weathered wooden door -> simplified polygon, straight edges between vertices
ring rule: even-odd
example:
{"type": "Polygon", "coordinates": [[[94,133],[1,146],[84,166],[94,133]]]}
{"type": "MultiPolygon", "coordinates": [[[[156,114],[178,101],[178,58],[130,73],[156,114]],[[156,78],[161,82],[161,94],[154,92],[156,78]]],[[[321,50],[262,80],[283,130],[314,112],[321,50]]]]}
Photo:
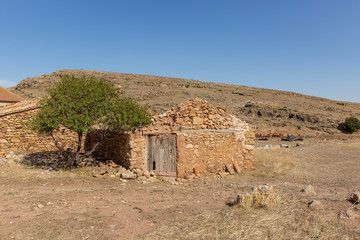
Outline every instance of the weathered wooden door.
{"type": "Polygon", "coordinates": [[[148,171],[154,171],[158,174],[169,174],[176,173],[176,134],[165,134],[159,135],[149,136],[148,141],[148,171]]]}

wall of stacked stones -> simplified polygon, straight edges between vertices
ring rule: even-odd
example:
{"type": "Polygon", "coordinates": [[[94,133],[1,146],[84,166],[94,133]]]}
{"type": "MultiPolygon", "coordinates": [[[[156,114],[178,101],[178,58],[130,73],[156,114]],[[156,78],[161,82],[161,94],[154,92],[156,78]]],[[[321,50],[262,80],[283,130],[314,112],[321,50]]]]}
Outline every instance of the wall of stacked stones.
{"type": "MultiPolygon", "coordinates": [[[[34,152],[51,151],[57,150],[54,143],[53,139],[51,137],[41,136],[34,132],[35,131],[28,130],[25,123],[31,119],[36,113],[39,109],[26,110],[28,111],[17,112],[1,116],[0,117],[0,157],[4,157],[7,152],[12,151],[19,154],[34,153],[34,152]]],[[[64,143],[65,148],[74,147],[77,142],[77,136],[74,134],[65,132],[65,135],[59,134],[55,134],[56,139],[58,139],[63,145],[64,143]]]]}
{"type": "Polygon", "coordinates": [[[200,99],[193,99],[172,109],[165,113],[154,117],[151,125],[141,130],[144,132],[164,132],[169,131],[190,130],[213,129],[232,129],[242,131],[250,131],[249,126],[247,123],[240,120],[231,115],[225,110],[219,107],[215,107],[200,99]]]}
{"type": "Polygon", "coordinates": [[[177,173],[179,177],[183,177],[187,175],[192,174],[195,168],[200,172],[220,172],[225,170],[225,164],[231,164],[235,161],[241,168],[246,169],[253,168],[253,159],[254,139],[255,135],[251,132],[251,128],[247,123],[236,118],[220,107],[215,107],[207,102],[200,99],[193,99],[172,109],[164,114],[155,117],[151,125],[141,130],[146,134],[157,134],[173,132],[177,134],[177,173]]]}
{"type": "MultiPolygon", "coordinates": [[[[116,133],[114,132],[105,138],[98,146],[96,151],[94,151],[93,156],[99,159],[110,160],[117,164],[129,169],[137,169],[137,168],[145,170],[146,168],[147,144],[147,140],[146,136],[141,135],[139,132],[135,133],[130,132],[124,133],[116,133]]],[[[86,148],[92,148],[98,141],[100,132],[88,135],[86,141],[86,148]]]]}
{"type": "Polygon", "coordinates": [[[138,169],[147,170],[147,155],[148,149],[147,151],[148,140],[148,136],[146,136],[139,133],[141,132],[137,132],[133,134],[132,133],[131,138],[129,144],[131,148],[130,159],[130,165],[131,165],[130,169],[138,169]]]}
{"type": "MultiPolygon", "coordinates": [[[[124,134],[118,133],[109,138],[102,144],[98,147],[98,155],[114,161],[130,169],[147,169],[147,152],[148,137],[152,135],[156,135],[173,133],[177,135],[177,173],[178,177],[183,177],[187,175],[192,174],[195,168],[200,172],[221,172],[225,170],[225,164],[233,164],[235,161],[242,169],[248,169],[253,167],[253,163],[254,135],[251,131],[250,127],[247,123],[236,118],[228,113],[223,109],[219,107],[215,107],[200,99],[195,99],[182,104],[163,114],[154,117],[151,124],[134,132],[124,134]]],[[[92,142],[96,142],[95,138],[92,142]]]]}
{"type": "Polygon", "coordinates": [[[247,131],[249,132],[245,132],[244,152],[244,169],[248,169],[248,168],[252,169],[254,168],[253,163],[254,152],[255,146],[254,148],[255,143],[254,138],[255,140],[255,133],[251,131],[247,131]]]}
{"type": "MultiPolygon", "coordinates": [[[[130,168],[131,164],[130,162],[131,156],[131,146],[130,144],[132,136],[126,133],[112,133],[104,139],[98,146],[96,151],[94,151],[93,156],[99,159],[111,160],[115,163],[127,168],[130,168]]],[[[86,143],[86,148],[91,149],[98,141],[102,132],[96,132],[87,136],[86,143]]]]}
{"type": "MultiPolygon", "coordinates": [[[[192,174],[195,167],[201,173],[213,173],[225,171],[225,164],[231,165],[235,162],[243,169],[251,169],[253,166],[253,140],[254,134],[249,132],[245,133],[226,131],[222,132],[212,132],[197,131],[193,132],[177,132],[177,176],[182,177],[192,174]],[[245,139],[245,134],[248,136],[245,139]]],[[[149,135],[143,135],[139,132],[134,133],[115,133],[110,136],[99,145],[98,150],[94,152],[95,157],[110,160],[129,169],[136,169],[147,170],[147,147],[149,135]]],[[[90,144],[95,144],[97,138],[93,135],[89,135],[90,144]]]]}
{"type": "MultiPolygon", "coordinates": [[[[183,136],[185,143],[184,153],[179,156],[184,159],[179,159],[177,167],[179,174],[185,176],[193,173],[194,169],[197,169],[197,172],[202,173],[210,172],[211,173],[221,172],[225,171],[225,164],[229,164],[231,165],[235,162],[243,169],[252,168],[251,153],[249,150],[244,149],[245,144],[241,142],[237,132],[192,132],[190,133],[184,133],[183,136]],[[251,161],[245,161],[245,157],[249,159],[251,161]]],[[[177,150],[181,152],[181,149],[177,150]]]]}

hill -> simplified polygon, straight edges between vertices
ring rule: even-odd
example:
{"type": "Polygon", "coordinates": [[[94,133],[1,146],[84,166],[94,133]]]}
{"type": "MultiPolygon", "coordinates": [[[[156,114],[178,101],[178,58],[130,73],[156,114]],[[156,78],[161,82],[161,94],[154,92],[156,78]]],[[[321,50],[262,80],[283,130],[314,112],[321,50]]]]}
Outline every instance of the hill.
{"type": "Polygon", "coordinates": [[[142,105],[148,105],[156,112],[161,113],[182,102],[194,97],[198,97],[206,100],[215,105],[222,106],[238,117],[254,125],[264,132],[271,131],[276,132],[300,134],[316,136],[326,134],[341,134],[339,127],[346,117],[351,116],[360,117],[360,103],[342,102],[290,92],[226,84],[206,82],[201,81],[157,76],[85,70],[59,70],[52,73],[22,80],[17,86],[10,88],[11,91],[26,99],[46,96],[48,91],[62,76],[72,74],[77,76],[86,75],[92,75],[98,78],[102,78],[116,85],[128,95],[135,99],[142,105]]]}

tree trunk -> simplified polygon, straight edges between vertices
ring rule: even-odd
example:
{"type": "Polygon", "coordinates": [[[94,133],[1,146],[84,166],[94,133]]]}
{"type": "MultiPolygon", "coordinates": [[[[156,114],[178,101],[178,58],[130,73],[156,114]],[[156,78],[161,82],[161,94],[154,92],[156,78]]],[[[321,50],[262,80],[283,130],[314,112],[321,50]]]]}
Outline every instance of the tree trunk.
{"type": "Polygon", "coordinates": [[[75,159],[74,157],[73,161],[72,165],[74,166],[77,166],[81,161],[80,156],[80,152],[82,144],[82,142],[83,132],[78,132],[78,145],[75,155],[75,159]]]}
{"type": "Polygon", "coordinates": [[[65,150],[63,146],[61,146],[54,136],[52,132],[50,136],[52,137],[52,138],[55,144],[55,145],[62,155],[65,151],[65,150]]]}
{"type": "Polygon", "coordinates": [[[79,153],[81,149],[82,142],[83,132],[78,132],[78,144],[77,151],[75,152],[79,153]]]}
{"type": "Polygon", "coordinates": [[[97,148],[101,143],[102,141],[106,139],[106,138],[110,133],[110,131],[109,130],[105,130],[101,132],[98,133],[102,133],[101,134],[98,140],[94,145],[89,151],[86,151],[85,156],[87,157],[91,155],[92,155],[92,154],[97,148]]]}

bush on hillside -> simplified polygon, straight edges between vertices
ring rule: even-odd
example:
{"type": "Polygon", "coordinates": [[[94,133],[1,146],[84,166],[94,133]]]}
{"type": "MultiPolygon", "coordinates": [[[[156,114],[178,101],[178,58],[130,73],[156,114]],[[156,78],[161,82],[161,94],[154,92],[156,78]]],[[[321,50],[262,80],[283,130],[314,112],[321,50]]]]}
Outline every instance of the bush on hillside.
{"type": "Polygon", "coordinates": [[[345,126],[348,131],[352,133],[360,129],[360,120],[355,117],[349,117],[345,119],[345,126]]]}

